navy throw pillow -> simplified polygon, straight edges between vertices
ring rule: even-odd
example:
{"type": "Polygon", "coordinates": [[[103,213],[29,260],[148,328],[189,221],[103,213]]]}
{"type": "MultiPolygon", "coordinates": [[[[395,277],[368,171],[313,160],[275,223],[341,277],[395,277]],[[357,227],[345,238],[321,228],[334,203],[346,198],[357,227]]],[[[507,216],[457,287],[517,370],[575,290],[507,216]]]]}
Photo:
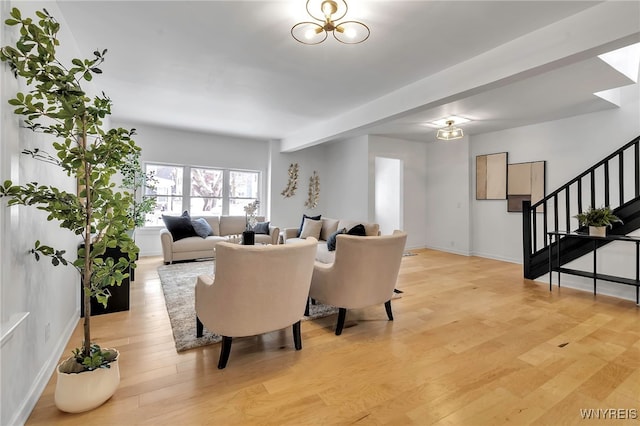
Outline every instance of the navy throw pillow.
{"type": "Polygon", "coordinates": [[[252,230],[253,230],[255,234],[264,234],[269,235],[269,228],[270,222],[257,222],[255,226],[254,226],[252,230]]]}
{"type": "Polygon", "coordinates": [[[208,236],[213,235],[213,231],[211,227],[207,221],[203,218],[199,218],[192,221],[192,225],[195,232],[199,237],[205,238],[208,236]]]}
{"type": "Polygon", "coordinates": [[[188,211],[186,211],[180,216],[174,216],[162,215],[163,220],[167,229],[168,229],[172,236],[174,241],[177,241],[181,239],[197,235],[193,227],[188,211]]]}
{"type": "Polygon", "coordinates": [[[321,215],[313,216],[308,216],[305,214],[303,214],[302,222],[301,222],[297,235],[297,237],[300,237],[304,223],[305,218],[307,218],[311,220],[321,220],[321,215]]]}
{"type": "Polygon", "coordinates": [[[336,247],[337,237],[337,235],[341,234],[345,234],[347,232],[346,228],[343,228],[338,230],[330,235],[327,241],[327,247],[328,251],[335,251],[336,247]]]}
{"type": "Polygon", "coordinates": [[[349,235],[360,236],[366,236],[366,233],[365,228],[363,224],[359,224],[347,231],[348,236],[349,235]]]}

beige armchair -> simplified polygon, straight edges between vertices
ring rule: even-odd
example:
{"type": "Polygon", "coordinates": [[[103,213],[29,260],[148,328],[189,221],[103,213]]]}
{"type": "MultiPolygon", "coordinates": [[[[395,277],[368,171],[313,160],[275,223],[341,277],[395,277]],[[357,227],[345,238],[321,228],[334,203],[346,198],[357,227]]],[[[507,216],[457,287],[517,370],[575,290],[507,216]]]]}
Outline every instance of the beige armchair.
{"type": "Polygon", "coordinates": [[[335,334],[340,335],[344,326],[347,309],[355,309],[362,308],[376,304],[384,303],[389,321],[393,319],[391,304],[391,300],[396,283],[407,236],[405,232],[397,230],[391,235],[365,237],[345,235],[338,235],[336,241],[335,261],[331,264],[315,263],[309,295],[311,299],[339,308],[338,322],[336,327],[335,334]]]}
{"type": "Polygon", "coordinates": [[[224,242],[216,244],[215,276],[198,276],[195,289],[195,306],[197,318],[196,333],[199,338],[203,335],[203,326],[212,332],[223,336],[218,368],[225,368],[230,352],[233,337],[252,336],[284,328],[293,324],[294,345],[297,351],[301,349],[300,321],[304,313],[313,271],[317,241],[311,238],[303,243],[287,245],[262,245],[248,246],[224,242]]]}

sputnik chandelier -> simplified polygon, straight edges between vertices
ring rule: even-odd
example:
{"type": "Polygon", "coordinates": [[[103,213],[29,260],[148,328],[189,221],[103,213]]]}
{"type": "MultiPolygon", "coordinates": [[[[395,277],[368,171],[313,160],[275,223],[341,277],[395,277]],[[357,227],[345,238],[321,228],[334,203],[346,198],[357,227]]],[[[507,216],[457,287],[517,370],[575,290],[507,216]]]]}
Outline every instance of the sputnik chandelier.
{"type": "Polygon", "coordinates": [[[320,23],[307,21],[298,23],[292,27],[291,34],[298,42],[309,45],[313,45],[321,43],[328,37],[328,33],[332,33],[335,39],[342,43],[349,44],[357,44],[366,40],[370,34],[369,28],[364,24],[358,21],[349,21],[337,22],[347,14],[348,8],[346,0],[308,0],[306,4],[307,13],[314,19],[320,23]]]}

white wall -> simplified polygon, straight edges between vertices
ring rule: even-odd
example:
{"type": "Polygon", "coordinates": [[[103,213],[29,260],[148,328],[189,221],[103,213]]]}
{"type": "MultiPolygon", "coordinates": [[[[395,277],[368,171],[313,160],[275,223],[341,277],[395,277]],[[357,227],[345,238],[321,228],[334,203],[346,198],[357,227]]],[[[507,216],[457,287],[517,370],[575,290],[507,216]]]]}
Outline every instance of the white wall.
{"type": "MultiPolygon", "coordinates": [[[[113,125],[118,127],[135,128],[137,133],[134,138],[137,144],[142,148],[141,157],[142,162],[150,161],[171,164],[244,169],[251,170],[257,170],[266,175],[269,159],[269,147],[267,141],[207,133],[121,121],[114,121],[113,125]]],[[[264,187],[261,191],[264,195],[264,187]]]]}
{"type": "MultiPolygon", "coordinates": [[[[0,287],[1,295],[0,304],[3,330],[14,314],[28,312],[26,319],[1,346],[0,425],[23,424],[48,381],[79,318],[80,283],[78,273],[71,267],[53,267],[47,259],[37,262],[28,252],[36,240],[68,251],[70,259],[79,242],[74,235],[60,228],[56,222],[47,222],[45,214],[31,207],[6,207],[5,200],[0,200],[0,252],[1,256],[0,287]]],[[[51,152],[51,138],[20,128],[17,117],[7,102],[18,91],[25,91],[25,87],[20,85],[3,62],[0,66],[0,111],[2,123],[0,134],[0,180],[10,179],[21,184],[33,181],[54,185],[64,190],[75,191],[75,183],[55,166],[36,161],[20,153],[22,149],[39,147],[51,152]]],[[[3,22],[12,7],[19,6],[23,16],[34,16],[34,11],[44,6],[58,19],[62,26],[60,51],[66,56],[77,55],[74,41],[65,29],[65,23],[55,3],[35,3],[2,1],[0,9],[3,22]]],[[[17,38],[15,31],[2,24],[0,45],[14,43],[17,38]]]]}
{"type": "Polygon", "coordinates": [[[390,234],[397,229],[403,229],[402,218],[403,197],[404,191],[403,180],[402,176],[403,164],[401,160],[391,158],[376,156],[374,164],[374,171],[375,175],[374,184],[374,210],[375,214],[374,219],[379,224],[381,234],[386,235],[390,234]]]}
{"type": "MultiPolygon", "coordinates": [[[[406,247],[410,248],[427,247],[428,209],[428,180],[427,175],[428,171],[427,162],[428,144],[424,142],[409,141],[395,138],[391,138],[375,135],[370,135],[369,140],[369,194],[375,194],[375,157],[378,156],[402,160],[403,168],[402,172],[403,178],[402,185],[404,189],[402,210],[403,214],[402,221],[403,229],[408,235],[406,247]]],[[[375,197],[371,195],[369,205],[371,218],[375,218],[375,197]]]]}
{"type": "Polygon", "coordinates": [[[451,141],[433,141],[425,143],[427,152],[426,161],[426,215],[424,219],[426,226],[426,246],[430,248],[465,255],[470,255],[470,208],[469,204],[470,196],[469,143],[468,137],[451,141]]]}
{"type": "Polygon", "coordinates": [[[326,199],[326,212],[322,214],[328,217],[351,220],[373,221],[373,206],[368,205],[372,197],[369,188],[368,136],[367,135],[326,144],[326,174],[324,190],[326,199]]]}
{"type": "Polygon", "coordinates": [[[350,139],[312,147],[289,153],[281,153],[279,142],[271,142],[272,154],[271,158],[272,170],[272,199],[271,210],[273,221],[281,227],[300,227],[302,214],[367,221],[370,220],[368,210],[369,197],[368,192],[367,152],[368,140],[367,135],[358,138],[350,139]],[[314,209],[307,209],[304,204],[308,197],[309,181],[313,171],[317,171],[320,181],[320,193],[318,206],[314,209]],[[289,164],[299,163],[299,175],[298,188],[294,197],[284,198],[280,193],[287,185],[289,164]]]}
{"type": "Polygon", "coordinates": [[[274,140],[270,143],[271,153],[271,218],[273,223],[283,228],[289,227],[294,228],[300,226],[302,214],[313,216],[320,214],[327,217],[327,205],[329,197],[327,190],[327,174],[326,147],[322,145],[313,147],[290,153],[280,153],[280,143],[274,140]],[[309,179],[312,175],[313,171],[317,171],[320,181],[320,194],[317,208],[309,209],[303,204],[308,200],[309,179]],[[293,163],[298,163],[299,169],[297,190],[292,197],[285,198],[281,193],[286,187],[288,182],[288,168],[293,163]]]}

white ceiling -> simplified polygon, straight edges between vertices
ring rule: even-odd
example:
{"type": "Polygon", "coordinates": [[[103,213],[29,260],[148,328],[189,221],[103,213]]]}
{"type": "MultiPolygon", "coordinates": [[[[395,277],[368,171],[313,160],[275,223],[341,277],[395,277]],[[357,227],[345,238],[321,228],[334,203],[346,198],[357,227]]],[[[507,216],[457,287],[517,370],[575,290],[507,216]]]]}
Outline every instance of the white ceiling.
{"type": "MultiPolygon", "coordinates": [[[[435,130],[421,124],[453,113],[475,119],[464,126],[467,134],[481,133],[614,107],[592,93],[632,82],[595,57],[607,46],[616,47],[640,41],[640,12],[636,18],[627,16],[639,2],[632,0],[631,8],[617,12],[629,22],[624,40],[613,40],[610,34],[624,25],[619,20],[608,22],[606,14],[599,24],[607,28],[589,31],[584,44],[570,39],[580,32],[572,27],[572,19],[602,5],[597,1],[448,1],[350,0],[347,18],[363,20],[371,29],[370,39],[360,45],[342,45],[330,37],[321,45],[307,46],[297,43],[288,32],[297,21],[307,20],[304,0],[272,1],[57,1],[63,16],[59,20],[70,29],[81,51],[89,56],[97,47],[110,49],[96,85],[114,100],[113,115],[116,119],[264,139],[282,139],[295,148],[364,132],[418,140],[432,140],[435,130]],[[507,73],[499,63],[494,70],[485,59],[543,31],[561,36],[530,48],[537,62],[507,73]],[[487,83],[460,90],[461,83],[436,78],[446,71],[473,65],[487,83]],[[438,96],[422,103],[401,94],[413,85],[438,96]],[[565,57],[558,56],[558,46],[581,44],[565,57]],[[567,29],[562,33],[550,31],[560,21],[567,29]],[[429,79],[440,82],[437,88],[428,89],[429,79]]],[[[514,64],[528,59],[514,57],[514,64]]]]}

